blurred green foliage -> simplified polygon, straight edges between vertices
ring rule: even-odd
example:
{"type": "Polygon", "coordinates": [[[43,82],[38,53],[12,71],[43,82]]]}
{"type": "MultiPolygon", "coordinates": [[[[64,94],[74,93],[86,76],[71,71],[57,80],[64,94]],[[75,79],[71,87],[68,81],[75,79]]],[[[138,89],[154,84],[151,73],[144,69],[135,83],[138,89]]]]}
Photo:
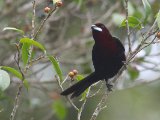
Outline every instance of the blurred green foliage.
{"type": "MultiPolygon", "coordinates": [[[[56,73],[62,81],[63,79],[63,75],[67,74],[70,69],[74,66],[74,68],[78,68],[79,72],[83,74],[89,74],[93,69],[91,61],[91,48],[93,44],[91,33],[87,33],[86,25],[88,27],[96,21],[104,23],[111,31],[114,35],[118,36],[125,43],[126,32],[125,28],[126,24],[125,15],[124,1],[120,1],[114,0],[110,1],[102,0],[70,0],[64,1],[64,6],[59,9],[51,20],[47,24],[39,37],[39,41],[34,41],[29,38],[31,32],[32,8],[29,3],[33,2],[27,0],[14,2],[11,0],[6,1],[2,0],[0,2],[0,14],[1,12],[0,21],[1,21],[0,28],[2,31],[6,26],[5,30],[14,30],[26,35],[27,37],[21,39],[21,43],[23,43],[22,56],[24,65],[28,60],[28,53],[27,51],[29,46],[24,46],[25,43],[35,46],[56,56],[60,57],[60,62],[55,58],[49,55],[48,58],[51,62],[56,73]],[[49,26],[53,26],[50,30],[45,31],[49,26]],[[70,46],[66,49],[62,49],[63,46],[70,46]],[[31,8],[26,10],[25,9],[27,5],[31,8]],[[11,25],[12,27],[6,27],[11,25]],[[23,13],[20,12],[24,10],[23,13]]],[[[99,115],[97,120],[141,120],[159,120],[160,116],[160,107],[159,100],[160,82],[158,81],[150,84],[145,84],[132,88],[116,91],[110,96],[107,102],[107,108],[99,115]]],[[[38,83],[31,85],[29,91],[24,90],[16,117],[16,120],[77,120],[77,112],[71,107],[59,95],[57,99],[49,94],[53,92],[57,93],[57,88],[60,93],[57,83],[48,84],[42,85],[38,83]]],[[[149,1],[151,0],[130,0],[128,7],[129,15],[128,22],[131,29],[137,28],[141,30],[144,26],[144,30],[148,29],[153,23],[156,18],[160,29],[160,12],[158,12],[160,8],[159,0],[149,1]]],[[[0,38],[1,42],[0,47],[4,49],[0,50],[1,59],[0,60],[2,65],[6,64],[11,67],[2,67],[7,71],[12,73],[18,78],[22,79],[22,74],[15,69],[12,68],[15,64],[13,59],[12,62],[5,62],[17,51],[10,44],[17,42],[21,37],[18,33],[18,35],[13,34],[13,36],[0,38]]],[[[13,84],[4,92],[0,91],[0,119],[7,120],[9,117],[13,107],[14,99],[17,89],[17,83],[13,84]]],[[[90,118],[95,108],[101,97],[101,93],[92,98],[89,98],[82,113],[82,119],[86,120],[90,118]]],[[[44,7],[53,5],[48,1],[44,1],[36,6],[36,28],[44,18],[46,15],[43,11],[44,7]]],[[[134,64],[129,66],[128,71],[125,73],[129,76],[125,82],[130,85],[133,82],[140,76],[140,72],[134,64]]],[[[81,96],[81,101],[78,99],[73,100],[79,107],[85,98],[87,91],[81,96]]],[[[145,49],[145,56],[150,55],[152,48],[152,46],[145,49]]],[[[137,58],[136,62],[139,64],[144,62],[144,56],[137,58]]],[[[39,80],[42,76],[40,77],[36,74],[30,81],[34,83],[33,79],[39,80]]],[[[79,80],[83,78],[83,76],[78,75],[76,79],[79,80]]],[[[23,81],[27,89],[28,84],[26,80],[23,81]]],[[[136,43],[140,39],[135,34],[136,43]]],[[[28,71],[30,73],[27,77],[32,75],[32,71],[28,71]]],[[[99,86],[94,87],[93,93],[99,86]]],[[[0,36],[4,35],[3,31],[0,36]]],[[[8,31],[7,35],[11,33],[8,31]]],[[[104,92],[107,89],[103,89],[104,92]]],[[[49,70],[44,72],[49,72],[49,70]]]]}

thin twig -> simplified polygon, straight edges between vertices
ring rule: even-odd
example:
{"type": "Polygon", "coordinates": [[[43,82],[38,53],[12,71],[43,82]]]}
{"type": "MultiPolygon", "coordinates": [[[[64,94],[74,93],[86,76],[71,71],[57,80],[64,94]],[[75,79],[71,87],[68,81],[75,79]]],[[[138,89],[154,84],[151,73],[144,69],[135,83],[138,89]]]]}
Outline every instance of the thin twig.
{"type": "Polygon", "coordinates": [[[67,96],[67,99],[71,105],[75,108],[75,110],[79,111],[79,108],[73,103],[71,99],[67,96]]]}
{"type": "Polygon", "coordinates": [[[79,109],[78,113],[77,120],[81,120],[81,115],[85,105],[89,96],[90,88],[92,87],[89,87],[87,92],[86,97],[83,102],[80,108],[79,109]]]}
{"type": "Polygon", "coordinates": [[[57,5],[55,5],[55,6],[51,11],[44,19],[41,23],[33,38],[34,39],[36,39],[37,36],[40,32],[42,28],[47,20],[52,14],[52,13],[56,11],[57,7],[57,5]]]}
{"type": "Polygon", "coordinates": [[[131,46],[130,33],[130,31],[128,21],[128,0],[125,0],[125,4],[126,14],[126,22],[125,20],[126,24],[127,32],[128,41],[129,51],[129,55],[132,51],[131,46]]]}
{"type": "Polygon", "coordinates": [[[22,76],[22,80],[21,83],[19,83],[18,90],[15,98],[14,105],[13,109],[10,116],[10,120],[14,120],[16,113],[17,110],[19,105],[19,101],[22,91],[23,86],[23,82],[22,81],[25,79],[24,74],[22,71],[21,67],[20,66],[20,62],[19,64],[20,60],[20,55],[19,44],[16,44],[17,52],[18,52],[17,55],[17,59],[15,54],[15,61],[22,76]]]}
{"type": "Polygon", "coordinates": [[[102,88],[104,83],[105,82],[102,82],[99,88],[95,93],[88,96],[89,98],[94,96],[98,94],[102,88]]]}
{"type": "MultiPolygon", "coordinates": [[[[73,103],[71,99],[67,96],[68,97],[66,97],[69,102],[75,109],[75,110],[79,111],[78,107],[73,103]]],[[[55,76],[56,81],[57,79],[58,84],[63,92],[63,90],[64,90],[61,84],[59,77],[56,75],[55,76]]]]}
{"type": "Polygon", "coordinates": [[[10,116],[10,120],[14,120],[16,113],[17,110],[19,106],[19,100],[22,92],[23,84],[22,82],[21,82],[18,87],[18,90],[15,98],[14,105],[13,109],[10,116]]]}
{"type": "Polygon", "coordinates": [[[65,79],[61,82],[61,86],[67,81],[69,76],[67,75],[65,79]]]}
{"type": "MultiPolygon", "coordinates": [[[[31,35],[33,40],[35,40],[38,35],[43,27],[45,23],[52,14],[52,13],[56,11],[57,7],[57,5],[55,5],[55,6],[48,15],[44,18],[39,27],[37,31],[36,30],[36,34],[34,29],[35,25],[35,9],[36,5],[34,0],[33,5],[33,10],[32,25],[32,35],[31,35]]],[[[31,46],[29,52],[28,62],[25,68],[25,71],[29,70],[27,69],[30,68],[31,62],[32,62],[31,57],[33,49],[33,46],[31,46]]]]}
{"type": "Polygon", "coordinates": [[[37,2],[33,1],[33,10],[32,23],[32,32],[31,37],[33,40],[35,29],[35,13],[36,3],[37,2]]]}
{"type": "Polygon", "coordinates": [[[36,58],[31,61],[30,60],[30,65],[32,63],[33,65],[33,63],[38,61],[42,59],[43,58],[45,58],[45,55],[40,55],[40,56],[36,58]]]}
{"type": "Polygon", "coordinates": [[[105,105],[105,104],[107,100],[110,93],[109,91],[106,91],[104,95],[102,97],[95,110],[92,115],[91,119],[89,120],[96,120],[96,119],[100,112],[102,110],[107,107],[105,105]]]}
{"type": "Polygon", "coordinates": [[[27,66],[25,68],[25,73],[33,64],[34,63],[41,60],[41,59],[45,58],[45,55],[40,55],[40,56],[30,61],[29,62],[27,66]]]}
{"type": "MultiPolygon", "coordinates": [[[[41,23],[37,31],[36,30],[36,34],[34,31],[35,21],[35,0],[33,3],[33,11],[32,24],[32,39],[35,40],[38,34],[39,34],[45,23],[52,14],[57,8],[57,6],[55,6],[55,8],[51,10],[51,11],[41,23]]],[[[26,72],[29,67],[29,64],[31,64],[31,55],[33,50],[33,46],[31,46],[29,51],[28,64],[26,66],[25,70],[26,72]]]]}
{"type": "MultiPolygon", "coordinates": [[[[34,1],[32,2],[33,6],[33,10],[32,14],[33,12],[32,19],[32,28],[31,39],[35,38],[34,37],[35,31],[35,14],[36,2],[34,1]]],[[[32,56],[33,46],[31,45],[29,50],[28,57],[28,61],[24,71],[26,72],[28,70],[26,69],[30,67],[28,67],[32,56]]]]}

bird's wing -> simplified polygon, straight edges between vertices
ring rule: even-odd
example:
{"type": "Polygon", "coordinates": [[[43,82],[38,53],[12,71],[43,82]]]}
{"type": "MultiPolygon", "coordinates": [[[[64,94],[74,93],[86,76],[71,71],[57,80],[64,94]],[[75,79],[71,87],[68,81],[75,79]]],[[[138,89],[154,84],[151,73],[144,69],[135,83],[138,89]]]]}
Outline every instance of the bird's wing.
{"type": "Polygon", "coordinates": [[[118,45],[118,49],[124,53],[125,51],[125,49],[123,45],[120,40],[116,37],[113,37],[113,38],[116,42],[118,45]]]}
{"type": "Polygon", "coordinates": [[[126,61],[125,53],[125,49],[123,45],[119,39],[115,37],[113,37],[113,38],[117,44],[118,52],[117,56],[115,57],[117,58],[123,60],[121,61],[126,61]]]}

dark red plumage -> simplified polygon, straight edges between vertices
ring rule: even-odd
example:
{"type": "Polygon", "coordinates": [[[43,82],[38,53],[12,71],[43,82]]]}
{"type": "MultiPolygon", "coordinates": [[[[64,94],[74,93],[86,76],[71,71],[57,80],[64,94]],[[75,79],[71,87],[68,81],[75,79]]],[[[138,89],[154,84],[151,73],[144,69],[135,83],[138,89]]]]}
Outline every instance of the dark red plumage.
{"type": "Polygon", "coordinates": [[[96,71],[92,73],[88,76],[79,82],[75,84],[61,93],[61,95],[67,95],[72,94],[71,98],[79,96],[82,93],[91,85],[96,82],[100,80],[105,80],[107,85],[109,84],[107,82],[109,78],[111,78],[116,75],[124,63],[123,63],[126,59],[125,54],[125,50],[122,44],[118,38],[112,36],[108,30],[103,24],[99,23],[96,24],[92,25],[91,30],[92,28],[92,34],[95,41],[92,52],[92,59],[95,70],[96,71]]]}

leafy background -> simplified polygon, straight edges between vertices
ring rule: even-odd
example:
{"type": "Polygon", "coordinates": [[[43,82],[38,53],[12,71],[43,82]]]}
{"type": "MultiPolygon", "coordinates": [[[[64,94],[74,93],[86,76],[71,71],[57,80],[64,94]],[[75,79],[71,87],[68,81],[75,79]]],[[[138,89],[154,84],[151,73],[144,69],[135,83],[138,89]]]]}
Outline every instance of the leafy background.
{"type": "MultiPolygon", "coordinates": [[[[35,56],[38,56],[46,50],[51,55],[56,56],[60,64],[61,70],[53,69],[52,65],[56,66],[55,59],[50,56],[48,56],[51,62],[49,62],[47,58],[34,65],[29,71],[27,78],[30,84],[29,90],[24,89],[18,111],[16,116],[16,120],[75,120],[77,117],[77,113],[66,101],[63,97],[59,95],[60,91],[57,81],[53,78],[57,71],[64,77],[73,69],[77,69],[79,73],[85,76],[94,70],[91,61],[91,49],[93,44],[93,40],[91,35],[90,26],[96,22],[102,22],[108,27],[113,35],[119,37],[125,46],[127,51],[128,46],[126,41],[126,31],[124,22],[125,14],[124,1],[120,1],[114,0],[110,1],[102,0],[101,1],[95,0],[65,0],[63,7],[59,8],[56,12],[47,22],[37,39],[37,40],[41,45],[32,42],[35,47],[35,56]]],[[[160,103],[159,105],[160,98],[159,93],[160,89],[159,74],[159,50],[160,46],[157,44],[151,46],[140,52],[123,76],[117,87],[120,91],[115,91],[108,100],[107,107],[98,117],[99,120],[104,120],[108,119],[115,120],[159,120],[160,116],[160,103]],[[136,81],[144,80],[145,81],[149,81],[157,78],[157,80],[148,84],[144,84],[131,88],[126,88],[136,81]],[[155,57],[151,55],[155,53],[155,57]]],[[[0,66],[9,66],[18,69],[15,63],[14,58],[16,51],[14,44],[21,39],[21,44],[26,44],[25,40],[20,38],[23,30],[27,37],[30,37],[31,30],[32,10],[32,0],[16,0],[18,1],[10,0],[1,0],[0,3],[0,57],[0,66]],[[13,27],[18,29],[20,33],[13,31],[4,31],[2,30],[7,27],[13,27]]],[[[141,39],[140,34],[147,31],[152,25],[156,17],[160,7],[159,0],[135,0],[129,0],[129,24],[134,33],[131,37],[134,43],[133,48],[139,43],[141,39]]],[[[11,84],[5,91],[1,91],[0,98],[0,119],[4,120],[8,120],[13,107],[14,99],[19,81],[16,77],[22,79],[22,76],[14,71],[14,74],[10,74],[9,68],[2,67],[1,69],[6,70],[9,74],[11,78],[11,84]]],[[[46,15],[44,12],[44,8],[48,6],[52,7],[52,1],[48,0],[36,0],[36,28],[38,28],[41,20],[43,20],[46,15]]],[[[100,98],[101,93],[89,99],[85,108],[82,113],[82,119],[86,120],[90,118],[94,109],[100,98]]],[[[74,100],[78,106],[82,103],[77,99],[74,100]]],[[[99,85],[98,85],[93,88],[93,92],[98,89],[99,85]]],[[[26,56],[23,56],[23,63],[25,64],[26,56]]],[[[106,90],[104,86],[103,91],[106,90]]]]}

